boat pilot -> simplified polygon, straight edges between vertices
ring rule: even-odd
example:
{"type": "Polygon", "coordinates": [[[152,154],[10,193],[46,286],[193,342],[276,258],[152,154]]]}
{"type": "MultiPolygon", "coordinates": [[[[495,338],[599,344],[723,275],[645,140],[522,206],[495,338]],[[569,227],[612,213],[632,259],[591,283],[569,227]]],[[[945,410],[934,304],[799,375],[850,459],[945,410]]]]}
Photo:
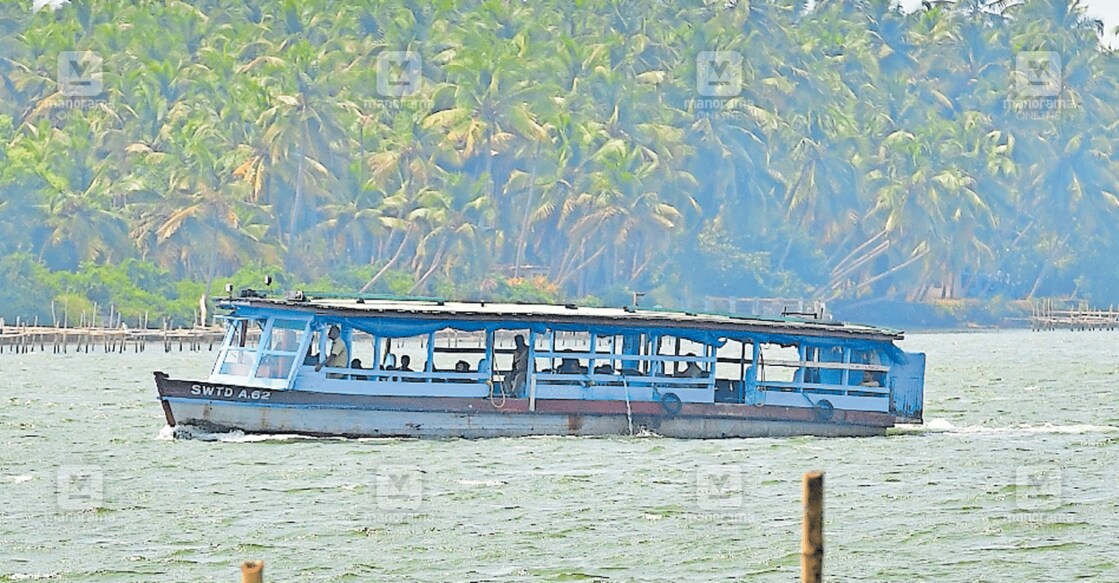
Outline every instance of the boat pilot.
{"type": "MultiPolygon", "coordinates": [[[[316,372],[320,371],[324,366],[331,368],[345,368],[350,364],[348,353],[348,349],[345,343],[340,337],[340,328],[336,325],[332,325],[328,332],[328,337],[331,341],[330,353],[324,363],[317,364],[315,368],[316,372]]],[[[328,374],[326,378],[342,378],[342,375],[332,374],[328,374]]]]}
{"type": "Polygon", "coordinates": [[[512,371],[507,377],[510,381],[509,386],[514,397],[519,396],[522,392],[527,380],[528,364],[528,347],[523,335],[519,334],[515,336],[515,348],[513,356],[512,371]]]}

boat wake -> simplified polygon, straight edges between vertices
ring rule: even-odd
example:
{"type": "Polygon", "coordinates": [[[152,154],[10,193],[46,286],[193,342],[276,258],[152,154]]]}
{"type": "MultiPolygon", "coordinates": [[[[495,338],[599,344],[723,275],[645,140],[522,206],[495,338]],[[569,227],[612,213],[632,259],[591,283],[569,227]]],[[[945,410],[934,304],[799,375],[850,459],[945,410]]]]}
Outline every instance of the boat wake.
{"type": "Polygon", "coordinates": [[[963,435],[1006,434],[1072,434],[1070,435],[1101,433],[1109,434],[1114,433],[1119,433],[1119,426],[1083,424],[1061,425],[1047,423],[1042,425],[1020,424],[1008,426],[998,426],[968,425],[958,426],[946,419],[940,418],[934,418],[922,425],[900,425],[894,428],[894,432],[902,434],[937,434],[941,433],[963,435]]]}
{"type": "Polygon", "coordinates": [[[239,430],[217,430],[188,425],[181,425],[174,427],[165,425],[155,438],[159,440],[190,440],[210,442],[243,443],[248,443],[274,441],[288,441],[300,439],[315,439],[306,436],[293,434],[247,434],[239,430]]]}

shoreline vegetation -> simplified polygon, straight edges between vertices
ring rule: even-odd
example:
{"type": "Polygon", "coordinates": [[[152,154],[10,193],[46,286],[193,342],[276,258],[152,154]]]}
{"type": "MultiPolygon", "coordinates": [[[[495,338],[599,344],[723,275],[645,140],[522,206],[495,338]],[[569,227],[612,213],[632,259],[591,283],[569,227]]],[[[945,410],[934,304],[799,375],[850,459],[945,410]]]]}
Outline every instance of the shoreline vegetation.
{"type": "MultiPolygon", "coordinates": [[[[8,283],[0,288],[0,331],[10,331],[19,327],[98,330],[130,330],[135,333],[208,329],[214,327],[215,305],[224,295],[227,284],[235,294],[248,287],[281,298],[286,291],[294,290],[342,296],[354,295],[352,281],[364,273],[347,273],[304,282],[289,274],[256,266],[243,269],[230,277],[211,281],[212,295],[208,295],[205,282],[174,280],[170,273],[146,262],[130,259],[117,266],[84,265],[76,272],[51,272],[29,257],[16,255],[0,260],[0,274],[8,283]],[[272,279],[273,285],[265,289],[265,277],[272,279]]],[[[1046,297],[1033,301],[996,297],[987,299],[930,299],[918,302],[875,298],[819,304],[803,299],[798,300],[805,316],[818,310],[837,320],[913,330],[980,329],[984,328],[1085,329],[1112,328],[1107,323],[1119,318],[1116,306],[1092,306],[1088,301],[1046,297]]],[[[492,292],[484,296],[439,298],[551,304],[572,302],[545,278],[499,278],[492,292]]],[[[781,316],[784,310],[797,310],[797,299],[767,298],[740,299],[706,296],[681,309],[769,317],[781,316]]],[[[633,294],[617,294],[608,301],[590,295],[573,303],[590,306],[632,306],[633,294]]],[[[409,299],[407,282],[394,287],[390,276],[387,285],[374,290],[372,294],[409,299]]],[[[642,299],[641,306],[665,307],[642,299]]],[[[35,334],[50,334],[54,332],[41,330],[35,334]]]]}
{"type": "Polygon", "coordinates": [[[1043,298],[1072,298],[1103,307],[1119,301],[1119,54],[1100,45],[1101,27],[1077,0],[929,2],[909,13],[892,1],[583,2],[572,19],[570,2],[291,2],[75,0],[35,11],[25,2],[0,2],[0,318],[54,323],[110,306],[125,320],[186,324],[208,309],[198,299],[276,279],[276,289],[598,305],[628,305],[635,291],[646,292],[642,305],[699,310],[707,296],[797,297],[826,302],[838,318],[906,327],[994,325],[1029,317],[1029,306],[1043,298]]]}

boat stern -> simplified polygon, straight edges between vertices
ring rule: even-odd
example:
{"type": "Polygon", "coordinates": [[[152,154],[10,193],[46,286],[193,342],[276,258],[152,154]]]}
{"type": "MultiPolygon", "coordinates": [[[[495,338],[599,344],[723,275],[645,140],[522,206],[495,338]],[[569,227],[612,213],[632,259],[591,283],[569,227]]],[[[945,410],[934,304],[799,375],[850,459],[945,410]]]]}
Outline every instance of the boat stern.
{"type": "Polygon", "coordinates": [[[918,424],[923,423],[923,396],[926,356],[924,353],[915,353],[905,352],[903,361],[894,363],[888,376],[888,384],[890,391],[890,412],[895,416],[896,423],[905,423],[918,424]]]}

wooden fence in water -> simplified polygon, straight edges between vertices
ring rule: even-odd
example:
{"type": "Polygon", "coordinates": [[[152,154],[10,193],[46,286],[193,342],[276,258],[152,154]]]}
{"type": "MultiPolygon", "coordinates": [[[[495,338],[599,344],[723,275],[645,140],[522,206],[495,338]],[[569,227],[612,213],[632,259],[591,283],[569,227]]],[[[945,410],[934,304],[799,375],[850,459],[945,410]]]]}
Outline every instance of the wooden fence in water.
{"type": "Polygon", "coordinates": [[[1081,302],[1075,305],[1049,300],[1045,300],[1034,304],[1030,320],[1031,329],[1036,331],[1064,329],[1075,330],[1114,330],[1119,327],[1119,313],[1114,306],[1110,306],[1106,309],[1089,307],[1087,303],[1081,302]]]}
{"type": "Polygon", "coordinates": [[[0,354],[7,353],[23,354],[50,351],[56,354],[63,354],[71,352],[86,353],[99,350],[106,353],[144,352],[150,344],[162,347],[165,352],[178,351],[193,351],[212,350],[215,344],[220,344],[225,332],[219,327],[168,328],[157,329],[117,327],[113,328],[42,326],[19,324],[13,326],[7,325],[0,328],[0,354]]]}

